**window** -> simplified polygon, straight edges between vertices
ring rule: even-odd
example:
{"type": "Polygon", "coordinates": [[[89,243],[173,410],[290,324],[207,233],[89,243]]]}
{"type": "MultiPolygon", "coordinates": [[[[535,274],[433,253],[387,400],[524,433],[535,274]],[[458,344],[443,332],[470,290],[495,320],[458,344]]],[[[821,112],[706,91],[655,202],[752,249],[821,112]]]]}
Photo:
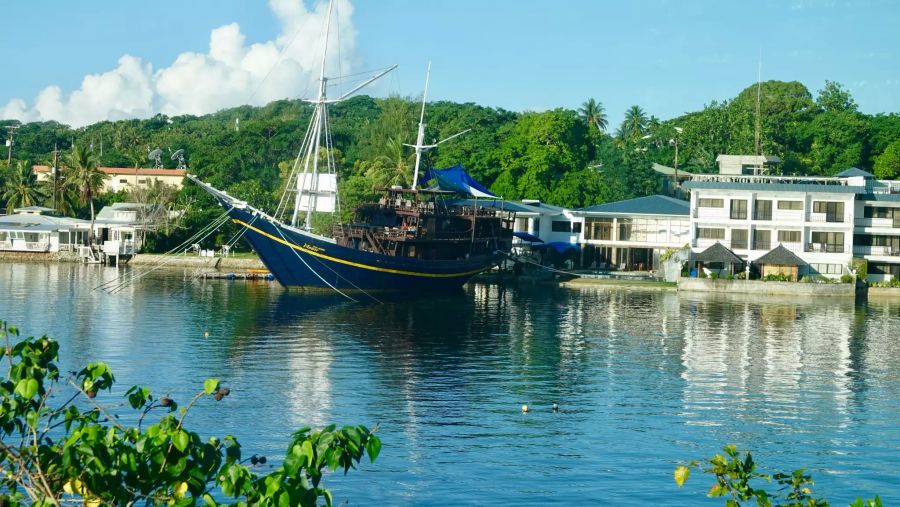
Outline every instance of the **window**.
{"type": "Polygon", "coordinates": [[[127,179],[121,178],[123,179],[119,179],[119,183],[122,184],[127,184],[127,179]]]}
{"type": "Polygon", "coordinates": [[[757,220],[772,220],[772,200],[755,200],[754,219],[757,220]]]}
{"type": "Polygon", "coordinates": [[[572,226],[571,222],[567,221],[552,221],[551,228],[552,232],[572,232],[572,226]]]}
{"type": "Polygon", "coordinates": [[[791,231],[779,230],[778,233],[778,241],[785,243],[797,243],[801,242],[801,231],[791,231]]]}
{"type": "Polygon", "coordinates": [[[724,239],[725,235],[725,228],[704,228],[702,227],[697,229],[697,239],[724,239]]]}
{"type": "Polygon", "coordinates": [[[869,263],[868,268],[868,273],[878,275],[890,275],[894,278],[900,278],[900,264],[876,263],[869,263]]]}
{"type": "Polygon", "coordinates": [[[843,253],[844,249],[844,232],[812,232],[810,246],[813,252],[843,253]]]}
{"type": "Polygon", "coordinates": [[[698,207],[717,208],[724,208],[724,200],[722,199],[700,198],[698,201],[698,207]]]}
{"type": "Polygon", "coordinates": [[[582,224],[581,222],[577,222],[572,224],[572,232],[575,233],[581,233],[582,231],[582,224]]]}
{"type": "Polygon", "coordinates": [[[839,275],[843,273],[844,269],[841,264],[830,264],[814,263],[810,265],[810,269],[814,272],[820,274],[824,274],[839,275]]]}
{"type": "Polygon", "coordinates": [[[803,201],[778,201],[778,210],[784,210],[803,211],[803,201]]]}
{"type": "Polygon", "coordinates": [[[585,224],[585,239],[602,240],[612,240],[612,219],[602,218],[587,218],[585,224]]]}
{"type": "Polygon", "coordinates": [[[878,207],[866,206],[864,209],[864,218],[894,219],[900,218],[900,208],[878,207]]]}
{"type": "Polygon", "coordinates": [[[627,241],[632,240],[632,224],[630,219],[620,219],[618,222],[618,234],[616,239],[619,241],[627,241]]]}
{"type": "Polygon", "coordinates": [[[748,200],[731,200],[730,217],[732,219],[747,219],[747,210],[748,200]]]}
{"type": "Polygon", "coordinates": [[[0,242],[6,242],[7,240],[8,235],[7,234],[5,231],[0,231],[0,242]]]}
{"type": "Polygon", "coordinates": [[[748,246],[748,239],[749,235],[748,230],[744,229],[733,229],[731,232],[731,249],[746,249],[748,246]]]}
{"type": "Polygon", "coordinates": [[[754,230],[754,249],[759,250],[771,250],[771,230],[754,230]]]}
{"type": "Polygon", "coordinates": [[[826,222],[843,222],[844,220],[843,213],[844,215],[844,202],[813,201],[813,213],[822,213],[826,215],[826,222]]]}

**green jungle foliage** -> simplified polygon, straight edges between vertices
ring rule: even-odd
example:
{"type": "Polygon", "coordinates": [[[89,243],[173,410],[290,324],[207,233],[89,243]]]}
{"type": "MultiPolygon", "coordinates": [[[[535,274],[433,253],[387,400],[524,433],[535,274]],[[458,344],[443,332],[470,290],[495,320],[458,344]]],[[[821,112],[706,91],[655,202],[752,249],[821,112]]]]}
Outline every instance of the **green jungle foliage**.
{"type": "MultiPolygon", "coordinates": [[[[566,207],[580,207],[659,193],[662,184],[651,163],[674,166],[677,143],[679,169],[701,173],[715,172],[717,154],[755,154],[757,87],[754,83],[730,100],[712,102],[699,110],[663,122],[636,105],[629,108],[622,123],[612,132],[602,102],[588,98],[578,111],[563,109],[520,113],[468,103],[433,102],[426,111],[426,141],[440,140],[467,129],[471,131],[425,154],[423,167],[447,167],[460,163],[478,180],[504,199],[531,198],[566,207]]],[[[146,167],[148,150],[161,147],[167,167],[175,167],[169,153],[184,148],[191,173],[271,213],[277,206],[310,118],[311,106],[298,100],[279,100],[262,107],[241,106],[198,117],[157,115],[143,120],[106,121],[76,129],[52,121],[25,124],[18,130],[11,168],[0,167],[0,188],[6,196],[2,204],[37,201],[48,204],[52,188],[30,192],[22,188],[22,175],[16,171],[19,160],[50,166],[54,147],[60,148],[64,175],[74,146],[90,147],[91,162],[99,166],[146,167]]],[[[800,175],[831,175],[853,166],[870,171],[883,178],[900,177],[900,114],[863,115],[846,89],[831,81],[814,95],[800,82],[767,81],[759,85],[761,152],[782,158],[775,172],[800,175]]],[[[329,116],[341,189],[342,219],[348,219],[355,204],[373,198],[376,188],[410,183],[415,156],[404,143],[414,143],[419,107],[413,98],[358,96],[330,108],[329,116]]],[[[158,251],[193,232],[190,228],[212,210],[213,201],[188,182],[183,190],[163,204],[202,215],[163,233],[152,244],[158,251]]],[[[91,208],[133,197],[94,195],[81,185],[60,194],[57,209],[87,219],[91,208]]]]}
{"type": "MultiPolygon", "coordinates": [[[[717,454],[702,464],[695,461],[677,466],[674,472],[674,479],[679,489],[688,480],[692,468],[715,477],[715,483],[708,489],[707,496],[711,498],[724,498],[726,507],[736,507],[754,505],[761,507],[829,507],[827,499],[816,497],[811,488],[815,483],[811,476],[805,473],[805,469],[799,469],[789,473],[778,473],[771,475],[760,473],[749,451],[741,452],[733,445],[728,445],[723,448],[723,454],[717,454]],[[774,489],[765,487],[772,484],[774,479],[774,489]]],[[[874,499],[857,498],[849,507],[882,507],[882,502],[877,495],[874,499]]]]}
{"type": "Polygon", "coordinates": [[[379,438],[365,426],[327,427],[318,431],[303,427],[294,433],[281,464],[262,474],[257,467],[268,462],[265,456],[245,456],[238,441],[233,436],[203,438],[186,426],[186,416],[197,403],[219,402],[231,392],[216,379],[206,379],[201,390],[182,407],[169,397],[154,397],[147,388],[135,386],[126,391],[125,402],[135,412],[136,426],[123,425],[113,407],[123,405],[102,392],[111,390],[115,379],[106,363],[93,363],[64,377],[57,366],[59,343],[47,337],[18,339],[18,331],[0,320],[0,358],[6,365],[7,374],[0,381],[0,506],[81,504],[87,506],[116,505],[191,506],[195,505],[292,506],[333,505],[332,495],[321,483],[328,472],[354,470],[366,454],[373,462],[382,448],[379,438]]]}

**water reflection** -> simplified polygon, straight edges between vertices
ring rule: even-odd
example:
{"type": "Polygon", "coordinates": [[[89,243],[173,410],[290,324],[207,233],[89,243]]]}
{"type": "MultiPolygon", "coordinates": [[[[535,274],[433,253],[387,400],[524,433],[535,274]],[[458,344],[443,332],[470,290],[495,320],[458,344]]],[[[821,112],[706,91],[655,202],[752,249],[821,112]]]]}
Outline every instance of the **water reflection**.
{"type": "Polygon", "coordinates": [[[671,489],[671,465],[677,461],[711,454],[728,441],[750,449],[771,468],[811,467],[820,490],[838,503],[854,493],[877,492],[887,499],[900,500],[900,486],[890,477],[900,462],[900,345],[900,302],[876,301],[857,306],[852,301],[704,296],[602,289],[566,290],[543,287],[506,288],[479,284],[435,298],[381,298],[383,302],[350,303],[338,296],[289,292],[265,282],[196,281],[190,271],[168,270],[112,296],[90,288],[116,276],[118,271],[78,265],[0,264],[0,318],[18,323],[29,333],[48,333],[61,339],[64,364],[78,365],[97,360],[109,361],[122,385],[144,384],[182,399],[193,394],[207,377],[220,377],[235,393],[218,404],[201,404],[191,418],[203,432],[236,434],[248,451],[268,454],[276,463],[291,432],[303,425],[358,423],[379,426],[386,448],[376,464],[334,480],[336,495],[361,504],[433,505],[494,503],[507,504],[628,504],[681,505],[703,503],[703,492],[671,489]],[[534,410],[525,416],[518,409],[525,402],[534,410]]]}

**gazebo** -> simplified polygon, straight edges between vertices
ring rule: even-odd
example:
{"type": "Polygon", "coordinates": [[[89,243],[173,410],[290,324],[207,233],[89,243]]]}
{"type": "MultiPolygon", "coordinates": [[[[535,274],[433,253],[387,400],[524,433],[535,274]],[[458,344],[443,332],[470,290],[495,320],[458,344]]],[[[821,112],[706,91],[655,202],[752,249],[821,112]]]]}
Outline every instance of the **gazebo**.
{"type": "Polygon", "coordinates": [[[721,243],[717,242],[703,251],[692,255],[691,260],[698,264],[698,271],[705,265],[711,265],[722,264],[721,268],[712,267],[711,269],[728,269],[731,274],[735,274],[735,265],[741,265],[745,261],[721,243]]]}
{"type": "Polygon", "coordinates": [[[807,265],[807,263],[782,245],[780,244],[767,253],[755,260],[755,263],[761,267],[760,272],[763,278],[769,275],[787,275],[791,277],[792,281],[797,281],[799,277],[799,267],[807,265]]]}

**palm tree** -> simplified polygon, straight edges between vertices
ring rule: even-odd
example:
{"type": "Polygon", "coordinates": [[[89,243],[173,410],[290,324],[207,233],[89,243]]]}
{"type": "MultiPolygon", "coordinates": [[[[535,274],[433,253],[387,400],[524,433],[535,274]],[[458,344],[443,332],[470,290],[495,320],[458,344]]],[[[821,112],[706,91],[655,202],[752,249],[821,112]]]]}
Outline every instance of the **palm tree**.
{"type": "Polygon", "coordinates": [[[601,102],[596,101],[595,99],[591,98],[585,102],[579,110],[579,113],[584,121],[590,126],[596,126],[597,130],[604,131],[608,128],[608,123],[604,107],[601,102]]]}
{"type": "Polygon", "coordinates": [[[639,141],[647,131],[648,123],[648,118],[645,112],[639,106],[635,105],[627,109],[625,118],[617,132],[617,136],[626,141],[633,142],[639,141]]]}
{"type": "Polygon", "coordinates": [[[44,195],[38,187],[37,177],[33,170],[29,161],[18,161],[15,171],[10,175],[5,184],[2,198],[6,200],[7,212],[10,213],[16,208],[30,206],[38,204],[44,195]]]}
{"type": "Polygon", "coordinates": [[[80,196],[81,205],[89,204],[91,216],[91,227],[89,233],[89,242],[92,243],[95,214],[93,198],[102,191],[107,175],[99,170],[96,158],[90,150],[83,146],[75,145],[67,158],[67,185],[80,196]]]}

